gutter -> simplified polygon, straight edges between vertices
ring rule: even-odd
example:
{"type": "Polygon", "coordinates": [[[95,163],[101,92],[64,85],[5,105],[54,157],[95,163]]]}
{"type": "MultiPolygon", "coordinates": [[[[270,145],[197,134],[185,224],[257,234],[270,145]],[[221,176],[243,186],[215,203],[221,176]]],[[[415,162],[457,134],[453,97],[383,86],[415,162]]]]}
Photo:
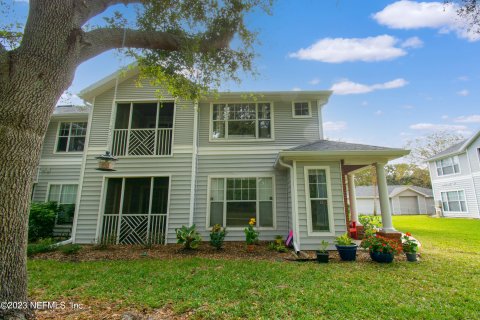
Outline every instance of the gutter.
{"type": "Polygon", "coordinates": [[[280,157],[277,158],[277,163],[286,168],[288,168],[290,175],[291,202],[292,216],[292,223],[294,231],[293,244],[295,252],[298,253],[300,252],[299,236],[298,229],[297,221],[296,202],[296,191],[294,187],[294,170],[292,166],[282,161],[280,157]]]}
{"type": "Polygon", "coordinates": [[[189,226],[193,225],[195,205],[196,182],[197,174],[198,149],[198,99],[194,103],[194,116],[193,139],[192,162],[191,175],[190,198],[190,203],[189,222],[189,226]]]}

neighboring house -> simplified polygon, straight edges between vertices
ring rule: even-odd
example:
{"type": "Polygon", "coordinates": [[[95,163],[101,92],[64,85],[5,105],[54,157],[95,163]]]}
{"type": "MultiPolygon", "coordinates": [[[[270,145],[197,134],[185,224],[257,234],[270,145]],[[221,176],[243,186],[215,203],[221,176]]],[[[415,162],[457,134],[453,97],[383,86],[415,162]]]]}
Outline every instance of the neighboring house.
{"type": "Polygon", "coordinates": [[[442,215],[448,217],[465,217],[480,218],[480,131],[470,138],[460,142],[430,158],[428,162],[435,201],[440,204],[442,215]]]}
{"type": "MultiPolygon", "coordinates": [[[[54,115],[47,135],[40,168],[39,184],[34,193],[34,199],[50,199],[65,191],[51,185],[77,184],[72,239],[75,243],[107,242],[128,244],[139,243],[176,243],[175,228],[195,224],[204,240],[208,240],[211,227],[216,223],[228,227],[227,241],[245,241],[243,229],[254,216],[262,240],[271,240],[277,235],[285,236],[293,230],[295,249],[313,250],[317,248],[322,239],[332,241],[334,237],[346,232],[349,221],[344,208],[351,207],[352,219],[356,220],[354,196],[347,200],[347,185],[349,194],[354,194],[353,176],[356,170],[372,165],[377,169],[384,227],[383,232],[396,232],[392,225],[384,167],[387,162],[408,154],[406,150],[323,140],[322,109],[331,95],[330,91],[257,92],[254,100],[245,93],[228,92],[196,101],[187,101],[173,97],[144,80],[137,84],[137,70],[116,73],[83,90],[79,96],[92,104],[83,154],[77,154],[74,161],[69,152],[60,154],[52,147],[59,138],[53,133],[62,132],[63,121],[54,115]],[[117,157],[116,171],[97,171],[98,157],[107,150],[117,157]],[[60,178],[60,168],[64,168],[65,177],[60,178]],[[44,181],[50,183],[50,196],[44,181]],[[159,99],[158,90],[163,93],[159,99]]],[[[65,122],[75,121],[65,117],[65,122]]]]}
{"type": "MultiPolygon", "coordinates": [[[[400,185],[389,185],[388,188],[390,204],[390,208],[393,215],[427,214],[431,215],[435,213],[433,194],[431,189],[416,186],[400,185]]],[[[377,214],[381,214],[381,211],[378,194],[376,190],[376,186],[357,186],[356,188],[357,210],[358,214],[367,215],[372,215],[375,207],[377,214]]]]}

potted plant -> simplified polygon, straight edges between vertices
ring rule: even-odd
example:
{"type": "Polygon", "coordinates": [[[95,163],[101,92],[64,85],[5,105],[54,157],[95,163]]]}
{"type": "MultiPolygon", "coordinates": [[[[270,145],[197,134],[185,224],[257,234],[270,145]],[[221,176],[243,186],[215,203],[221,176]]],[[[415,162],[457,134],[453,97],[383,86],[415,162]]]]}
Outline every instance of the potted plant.
{"type": "Polygon", "coordinates": [[[355,261],[356,259],[356,255],[357,247],[358,247],[348,235],[347,233],[346,233],[341,236],[337,237],[335,241],[337,250],[341,258],[341,260],[346,261],[355,261]]]}
{"type": "Polygon", "coordinates": [[[222,248],[226,234],[227,234],[226,228],[222,228],[222,226],[218,224],[215,224],[212,228],[210,235],[210,244],[218,250],[222,248]]]}
{"type": "Polygon", "coordinates": [[[407,259],[407,261],[412,262],[413,262],[417,261],[418,243],[414,240],[411,237],[411,233],[408,232],[402,236],[402,247],[404,252],[405,252],[407,259]]]}
{"type": "Polygon", "coordinates": [[[320,250],[318,250],[316,251],[317,261],[319,263],[328,263],[329,259],[329,253],[327,249],[329,244],[327,241],[323,240],[322,241],[320,245],[320,250]]]}
{"type": "Polygon", "coordinates": [[[256,220],[255,218],[251,218],[249,222],[248,227],[244,229],[244,232],[246,237],[247,251],[251,252],[254,251],[255,246],[258,242],[258,240],[259,232],[254,229],[255,223],[256,225],[256,220]]]}
{"type": "Polygon", "coordinates": [[[381,263],[390,263],[394,260],[394,255],[402,251],[401,247],[397,241],[393,239],[390,239],[379,236],[371,236],[364,239],[362,242],[361,246],[366,249],[369,250],[370,256],[372,260],[381,263]]]}

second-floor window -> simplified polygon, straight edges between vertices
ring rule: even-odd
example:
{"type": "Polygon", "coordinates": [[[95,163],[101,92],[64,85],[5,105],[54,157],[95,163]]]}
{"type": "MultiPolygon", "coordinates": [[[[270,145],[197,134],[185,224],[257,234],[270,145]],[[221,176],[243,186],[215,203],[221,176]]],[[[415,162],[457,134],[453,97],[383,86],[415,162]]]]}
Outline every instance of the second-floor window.
{"type": "Polygon", "coordinates": [[[87,122],[61,122],[59,126],[58,136],[57,141],[56,152],[83,152],[84,148],[87,126],[87,122]]]}
{"type": "Polygon", "coordinates": [[[112,145],[112,153],[117,156],[162,156],[171,154],[172,146],[174,115],[174,102],[143,102],[141,103],[121,103],[117,104],[116,114],[112,145]]]}
{"type": "Polygon", "coordinates": [[[293,111],[292,109],[292,114],[294,118],[306,118],[311,117],[311,110],[310,103],[308,102],[293,102],[293,107],[292,105],[293,111]]]}
{"type": "Polygon", "coordinates": [[[436,165],[437,175],[439,176],[448,175],[461,172],[460,171],[459,162],[458,156],[453,156],[455,157],[451,157],[436,161],[436,165]]]}
{"type": "Polygon", "coordinates": [[[234,140],[257,139],[272,139],[272,111],[270,103],[233,103],[231,104],[214,104],[212,107],[211,140],[234,140]]]}

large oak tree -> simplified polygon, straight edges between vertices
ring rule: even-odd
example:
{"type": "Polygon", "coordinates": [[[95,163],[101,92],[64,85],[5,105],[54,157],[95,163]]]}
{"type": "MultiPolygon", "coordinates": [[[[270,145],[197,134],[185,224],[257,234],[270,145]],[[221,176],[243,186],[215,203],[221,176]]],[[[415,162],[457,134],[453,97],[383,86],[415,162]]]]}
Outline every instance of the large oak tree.
{"type": "MultiPolygon", "coordinates": [[[[256,34],[248,29],[244,23],[244,16],[257,8],[268,11],[272,0],[38,0],[30,0],[28,16],[24,24],[19,27],[17,23],[0,23],[0,287],[0,301],[27,301],[27,285],[26,254],[28,213],[30,204],[30,192],[38,163],[43,139],[52,113],[59,98],[72,82],[76,68],[83,62],[109,50],[124,47],[131,49],[126,52],[138,60],[142,75],[154,78],[156,84],[164,86],[175,96],[194,99],[228,79],[238,80],[238,72],[253,72],[252,64],[256,34]],[[112,13],[100,24],[92,25],[92,19],[105,14],[111,7],[123,4],[128,6],[128,13],[124,16],[119,12],[112,13]]],[[[29,316],[22,310],[0,310],[0,318],[14,319],[29,316]]],[[[0,0],[1,13],[7,15],[14,0],[0,0]]],[[[8,21],[4,16],[0,21],[8,21]]]]}

